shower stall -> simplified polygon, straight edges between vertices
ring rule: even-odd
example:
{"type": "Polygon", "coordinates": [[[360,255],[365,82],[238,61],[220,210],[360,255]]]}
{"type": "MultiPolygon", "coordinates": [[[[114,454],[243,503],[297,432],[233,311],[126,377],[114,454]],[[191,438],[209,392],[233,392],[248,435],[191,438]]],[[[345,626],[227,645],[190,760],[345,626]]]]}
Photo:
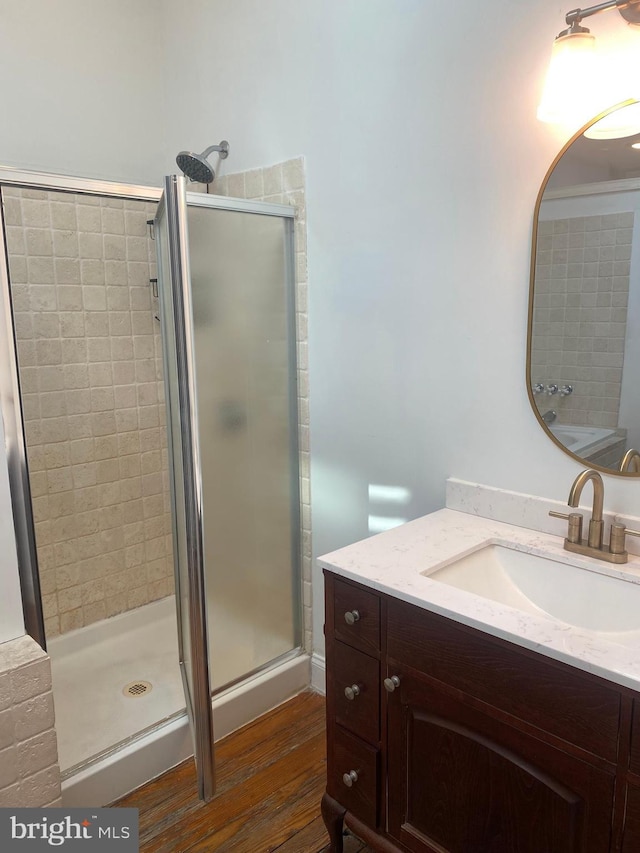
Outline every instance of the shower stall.
{"type": "Polygon", "coordinates": [[[184,178],[167,178],[165,196],[155,189],[20,172],[0,169],[4,250],[0,262],[3,363],[0,386],[28,630],[51,654],[60,760],[66,804],[102,805],[195,751],[202,796],[213,791],[212,741],[276,703],[308,684],[308,659],[302,649],[295,293],[293,253],[293,207],[185,192],[184,178]]]}

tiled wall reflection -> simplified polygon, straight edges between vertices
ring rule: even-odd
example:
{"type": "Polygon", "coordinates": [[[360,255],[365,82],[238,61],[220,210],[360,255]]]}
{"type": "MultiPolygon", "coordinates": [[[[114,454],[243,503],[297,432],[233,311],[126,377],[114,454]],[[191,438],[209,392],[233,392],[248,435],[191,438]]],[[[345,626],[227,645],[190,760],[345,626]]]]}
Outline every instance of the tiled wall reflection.
{"type": "Polygon", "coordinates": [[[309,436],[308,338],[307,334],[308,316],[307,243],[304,162],[302,157],[270,166],[216,178],[212,188],[214,194],[295,206],[296,295],[299,431],[300,465],[302,509],[302,566],[305,648],[310,651],[312,647],[311,527],[309,436]]]}
{"type": "Polygon", "coordinates": [[[631,249],[634,213],[621,213],[541,222],[539,226],[536,261],[536,280],[531,358],[533,383],[573,385],[573,393],[563,398],[541,394],[536,397],[537,406],[543,412],[549,409],[557,410],[559,423],[614,428],[618,425],[628,305],[631,249]]]}
{"type": "Polygon", "coordinates": [[[169,595],[173,590],[173,575],[159,322],[149,279],[155,276],[154,249],[146,223],[156,206],[140,201],[5,187],[3,191],[11,284],[44,610],[48,637],[77,628],[169,595]]]}

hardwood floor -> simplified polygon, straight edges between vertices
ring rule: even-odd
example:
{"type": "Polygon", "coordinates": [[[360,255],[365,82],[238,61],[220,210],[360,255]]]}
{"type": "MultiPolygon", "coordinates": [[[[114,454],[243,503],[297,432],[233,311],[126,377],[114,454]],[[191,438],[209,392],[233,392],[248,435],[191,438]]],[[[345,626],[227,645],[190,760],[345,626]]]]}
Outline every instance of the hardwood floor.
{"type": "MultiPolygon", "coordinates": [[[[320,802],[326,781],[324,698],[307,691],[217,743],[217,794],[209,804],[198,801],[194,762],[187,761],[114,803],[115,806],[139,808],[140,817],[140,853],[275,853],[325,853],[328,849],[328,839],[320,814],[320,802]]],[[[345,839],[344,853],[366,853],[369,849],[353,836],[345,839]]]]}

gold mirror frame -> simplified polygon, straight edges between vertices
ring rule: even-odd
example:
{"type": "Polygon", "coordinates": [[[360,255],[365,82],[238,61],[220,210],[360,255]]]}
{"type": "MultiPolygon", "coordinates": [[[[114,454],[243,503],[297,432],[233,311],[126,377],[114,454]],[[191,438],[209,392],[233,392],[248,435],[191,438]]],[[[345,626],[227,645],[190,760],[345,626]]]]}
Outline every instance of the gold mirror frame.
{"type": "Polygon", "coordinates": [[[551,431],[538,410],[532,388],[532,348],[534,309],[534,296],[537,249],[540,208],[547,185],[556,166],[576,140],[580,138],[586,130],[611,113],[637,102],[632,99],[620,103],[602,112],[581,127],[568,141],[555,158],[547,171],[536,199],[533,221],[529,287],[527,338],[526,369],[525,382],[529,401],[536,419],[547,435],[558,448],[583,466],[587,466],[608,475],[612,475],[627,478],[640,478],[640,471],[623,471],[605,467],[579,456],[566,447],[551,431]]]}

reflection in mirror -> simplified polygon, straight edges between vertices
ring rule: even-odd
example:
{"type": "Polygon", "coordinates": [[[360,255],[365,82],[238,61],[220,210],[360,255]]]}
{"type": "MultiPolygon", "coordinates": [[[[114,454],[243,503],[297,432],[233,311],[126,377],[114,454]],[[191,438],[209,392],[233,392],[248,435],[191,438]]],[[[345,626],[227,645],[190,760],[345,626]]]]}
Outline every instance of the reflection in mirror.
{"type": "Polygon", "coordinates": [[[528,356],[529,397],[542,426],[561,447],[591,467],[638,477],[636,457],[628,451],[640,449],[640,151],[640,131],[620,139],[589,138],[582,132],[565,149],[548,174],[538,199],[530,301],[528,356]]]}

